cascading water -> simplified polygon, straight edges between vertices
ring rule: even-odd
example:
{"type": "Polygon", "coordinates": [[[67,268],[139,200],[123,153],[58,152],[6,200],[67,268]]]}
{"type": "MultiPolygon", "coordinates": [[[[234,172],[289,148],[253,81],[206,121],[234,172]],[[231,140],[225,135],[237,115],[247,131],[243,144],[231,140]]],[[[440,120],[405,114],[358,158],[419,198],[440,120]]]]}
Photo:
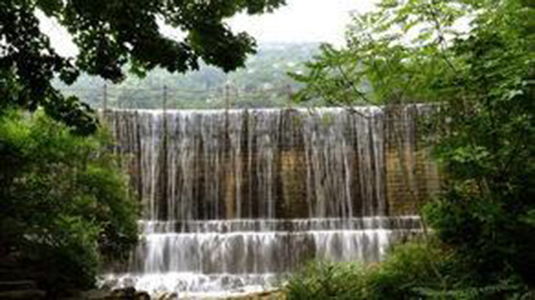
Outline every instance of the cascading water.
{"type": "Polygon", "coordinates": [[[117,152],[131,156],[129,167],[132,182],[145,208],[144,218],[138,222],[143,236],[126,269],[103,276],[102,283],[118,287],[131,286],[151,292],[174,291],[183,297],[226,296],[230,294],[271,288],[285,274],[290,273],[308,259],[378,261],[391,243],[420,230],[419,218],[412,216],[418,203],[436,189],[437,179],[436,170],[426,157],[427,151],[420,146],[416,120],[424,108],[416,105],[393,110],[368,107],[348,110],[339,108],[306,109],[174,111],[108,111],[106,118],[117,139],[117,152]]]}

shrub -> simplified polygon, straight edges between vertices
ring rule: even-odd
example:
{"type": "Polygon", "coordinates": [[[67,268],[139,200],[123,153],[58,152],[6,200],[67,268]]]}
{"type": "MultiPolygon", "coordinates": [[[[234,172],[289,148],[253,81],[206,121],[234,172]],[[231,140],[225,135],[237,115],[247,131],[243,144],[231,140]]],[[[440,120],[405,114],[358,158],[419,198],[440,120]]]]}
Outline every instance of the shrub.
{"type": "Polygon", "coordinates": [[[137,205],[128,187],[127,177],[121,171],[117,158],[109,150],[111,140],[103,130],[91,137],[81,137],[72,134],[66,126],[54,121],[40,113],[30,116],[10,110],[0,115],[0,228],[0,254],[16,256],[28,264],[46,273],[41,283],[49,290],[68,288],[87,288],[93,284],[99,261],[107,257],[121,257],[137,240],[137,205]]]}
{"type": "Polygon", "coordinates": [[[400,299],[528,299],[529,289],[514,277],[505,278],[485,285],[478,282],[476,274],[454,251],[446,248],[437,241],[433,240],[428,242],[420,241],[415,241],[400,245],[394,247],[383,262],[369,265],[361,265],[353,263],[329,263],[321,262],[311,263],[291,278],[285,289],[289,300],[310,299],[364,299],[369,300],[400,299]]]}
{"type": "Polygon", "coordinates": [[[293,276],[286,287],[287,298],[291,300],[326,299],[360,299],[363,295],[363,281],[366,271],[364,267],[358,264],[352,263],[311,262],[305,266],[302,270],[293,276]]]}

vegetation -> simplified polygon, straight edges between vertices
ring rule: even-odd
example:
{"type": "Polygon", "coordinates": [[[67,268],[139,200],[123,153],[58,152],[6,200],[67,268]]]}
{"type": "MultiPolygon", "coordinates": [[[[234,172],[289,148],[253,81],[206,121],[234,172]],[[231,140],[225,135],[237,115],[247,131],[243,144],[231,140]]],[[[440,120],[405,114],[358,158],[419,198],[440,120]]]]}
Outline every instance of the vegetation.
{"type": "MultiPolygon", "coordinates": [[[[524,299],[535,286],[535,244],[530,236],[535,232],[535,148],[535,67],[535,6],[532,1],[512,0],[447,1],[437,0],[394,1],[383,0],[377,11],[356,18],[348,39],[348,49],[338,50],[324,45],[321,57],[308,64],[308,73],[293,76],[307,85],[296,98],[303,100],[319,97],[331,102],[346,104],[360,103],[393,105],[417,102],[434,102],[436,110],[429,124],[432,146],[445,178],[441,195],[426,205],[423,214],[439,241],[421,246],[410,245],[395,249],[378,269],[357,276],[356,285],[364,282],[358,293],[353,293],[353,299],[370,299],[389,291],[395,291],[379,299],[437,298],[442,299],[524,299]]],[[[315,289],[314,284],[299,286],[292,284],[289,289],[290,299],[300,299],[300,295],[315,289]]],[[[342,292],[332,294],[330,299],[347,299],[342,292]]],[[[305,275],[302,281],[315,280],[305,275]]],[[[334,281],[326,278],[329,285],[334,281]]]]}
{"type": "Polygon", "coordinates": [[[55,75],[68,84],[74,83],[81,71],[118,83],[124,79],[123,65],[130,62],[130,71],[140,75],[157,67],[173,72],[184,72],[197,69],[199,58],[207,63],[221,68],[226,72],[244,65],[247,54],[255,52],[255,40],[245,33],[234,34],[225,23],[226,19],[238,13],[259,14],[271,11],[284,4],[284,0],[226,1],[195,1],[119,0],[77,1],[45,0],[5,0],[0,3],[0,108],[15,105],[34,112],[41,105],[48,115],[74,128],[78,133],[89,134],[96,131],[97,124],[90,108],[73,97],[65,97],[50,84],[55,75]],[[42,12],[46,17],[55,19],[70,32],[79,51],[75,60],[59,56],[51,45],[47,36],[41,32],[36,12],[42,12]],[[174,28],[178,28],[186,34],[186,38],[180,42],[164,36],[160,31],[159,21],[174,28]]]}
{"type": "Polygon", "coordinates": [[[120,258],[137,242],[137,205],[129,190],[127,179],[120,170],[117,158],[108,151],[110,139],[101,130],[94,136],[85,138],[71,134],[66,126],[54,121],[40,113],[30,118],[16,111],[9,111],[0,115],[0,229],[0,257],[15,256],[38,272],[44,272],[40,283],[50,290],[72,287],[82,288],[91,286],[94,282],[98,264],[108,257],[120,258]]]}
{"type": "MultiPolygon", "coordinates": [[[[105,80],[96,77],[83,74],[70,86],[63,83],[59,80],[54,80],[54,86],[67,95],[74,95],[94,107],[103,107],[105,96],[107,108],[128,108],[159,109],[163,108],[164,86],[167,87],[166,96],[167,96],[166,107],[176,109],[224,108],[228,105],[238,108],[271,107],[283,107],[295,104],[290,97],[302,87],[288,76],[287,72],[300,72],[304,70],[304,62],[311,59],[317,53],[318,45],[313,43],[293,44],[275,44],[271,43],[260,45],[256,54],[248,57],[245,68],[226,73],[214,67],[201,64],[199,70],[193,71],[186,74],[173,74],[159,68],[148,72],[144,78],[130,77],[119,84],[106,84],[105,80]]],[[[306,105],[313,105],[307,101],[306,105]]]]}
{"type": "MultiPolygon", "coordinates": [[[[292,280],[287,288],[289,299],[526,299],[535,289],[535,188],[535,68],[535,4],[529,0],[382,0],[377,11],[356,17],[348,34],[347,48],[339,50],[325,44],[318,58],[308,64],[306,74],[294,73],[292,77],[306,86],[295,97],[301,101],[325,101],[335,104],[370,104],[393,105],[420,102],[434,103],[434,115],[429,125],[432,146],[445,176],[442,193],[425,206],[423,216],[433,230],[431,238],[394,248],[383,263],[370,266],[327,264],[312,265],[292,280]]],[[[82,71],[118,83],[124,80],[125,68],[141,76],[156,68],[155,83],[161,70],[183,73],[198,68],[200,59],[227,72],[244,65],[247,55],[254,52],[255,41],[245,33],[232,34],[223,21],[239,12],[258,14],[270,11],[284,4],[284,0],[232,1],[159,1],[153,0],[111,1],[7,0],[0,3],[0,179],[0,250],[2,255],[15,255],[40,270],[47,270],[42,282],[51,290],[72,287],[88,287],[93,283],[98,263],[106,257],[122,256],[135,242],[137,210],[117,160],[109,151],[110,141],[98,127],[91,108],[74,97],[65,97],[51,83],[56,76],[65,84],[73,84],[82,71]],[[38,10],[68,29],[80,51],[75,60],[59,56],[39,28],[38,10]],[[157,20],[184,31],[188,37],[180,43],[162,35],[157,20]],[[13,109],[14,106],[33,112],[42,107],[45,114],[26,115],[13,109]]],[[[220,89],[225,79],[211,68],[205,86],[220,89]]],[[[262,90],[246,81],[255,77],[245,71],[243,90],[262,90]]],[[[138,99],[138,108],[153,105],[138,99]]],[[[172,97],[169,102],[176,107],[184,106],[172,97]]]]}
{"type": "Polygon", "coordinates": [[[473,275],[478,275],[467,265],[462,263],[462,258],[454,251],[445,247],[436,241],[428,242],[417,241],[396,246],[381,264],[369,265],[350,263],[311,263],[291,279],[286,287],[288,299],[352,299],[368,299],[372,300],[395,299],[530,299],[531,294],[525,285],[511,279],[500,281],[492,285],[481,285],[473,275]]]}
{"type": "Polygon", "coordinates": [[[27,0],[0,0],[0,259],[13,256],[42,274],[39,282],[50,291],[72,288],[85,288],[93,285],[98,263],[110,257],[121,257],[135,244],[137,236],[137,208],[118,160],[110,151],[112,144],[98,123],[91,107],[74,96],[65,96],[52,84],[55,79],[67,85],[73,84],[82,72],[116,83],[124,81],[126,70],[142,77],[149,71],[157,68],[173,73],[182,73],[198,69],[200,60],[229,72],[243,66],[247,55],[255,52],[255,40],[245,33],[232,33],[224,21],[237,13],[258,14],[270,12],[284,4],[284,0],[220,1],[101,0],[97,1],[27,0]],[[49,39],[39,28],[40,19],[54,19],[69,32],[79,51],[75,57],[61,57],[51,45],[49,39]],[[180,30],[186,34],[184,41],[177,41],[163,35],[159,29],[163,24],[180,30]]]}

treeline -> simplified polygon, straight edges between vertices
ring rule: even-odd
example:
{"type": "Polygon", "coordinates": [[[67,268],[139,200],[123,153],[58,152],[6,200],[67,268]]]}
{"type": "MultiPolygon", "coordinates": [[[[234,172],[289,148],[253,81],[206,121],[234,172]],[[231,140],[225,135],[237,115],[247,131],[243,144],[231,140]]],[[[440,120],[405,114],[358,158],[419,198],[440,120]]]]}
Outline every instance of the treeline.
{"type": "MultiPolygon", "coordinates": [[[[99,78],[83,75],[72,85],[68,86],[57,81],[55,83],[65,94],[78,96],[81,100],[95,107],[103,107],[105,102],[108,107],[149,109],[162,108],[165,100],[167,108],[179,109],[206,108],[224,108],[228,106],[236,108],[282,107],[296,104],[292,101],[292,96],[304,86],[291,78],[288,73],[302,73],[305,69],[305,62],[311,60],[319,51],[319,45],[314,43],[289,44],[269,44],[261,45],[257,54],[249,56],[246,63],[246,67],[226,74],[220,69],[202,64],[199,70],[183,74],[173,74],[161,69],[156,69],[149,72],[142,78],[130,76],[120,84],[114,85],[99,78]]],[[[313,102],[306,105],[322,104],[320,102],[313,102]]]]}

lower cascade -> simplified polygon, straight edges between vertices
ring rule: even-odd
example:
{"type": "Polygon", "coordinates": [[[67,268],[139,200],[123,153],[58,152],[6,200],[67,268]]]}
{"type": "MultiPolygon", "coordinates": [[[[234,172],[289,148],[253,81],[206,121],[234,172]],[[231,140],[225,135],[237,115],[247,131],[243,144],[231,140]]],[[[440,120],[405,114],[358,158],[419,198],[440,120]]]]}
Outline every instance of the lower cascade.
{"type": "Polygon", "coordinates": [[[123,110],[107,111],[103,114],[117,140],[116,151],[129,158],[125,167],[130,171],[132,184],[145,210],[139,224],[141,235],[140,242],[126,266],[114,267],[100,277],[100,285],[117,288],[132,286],[150,293],[173,292],[184,298],[213,298],[267,290],[279,286],[288,275],[310,260],[379,262],[391,243],[405,239],[421,231],[420,219],[414,215],[419,204],[438,189],[438,174],[422,142],[424,134],[419,130],[418,121],[429,109],[423,106],[407,106],[392,108],[368,107],[350,108],[226,110],[166,111],[148,110],[123,110]]]}

